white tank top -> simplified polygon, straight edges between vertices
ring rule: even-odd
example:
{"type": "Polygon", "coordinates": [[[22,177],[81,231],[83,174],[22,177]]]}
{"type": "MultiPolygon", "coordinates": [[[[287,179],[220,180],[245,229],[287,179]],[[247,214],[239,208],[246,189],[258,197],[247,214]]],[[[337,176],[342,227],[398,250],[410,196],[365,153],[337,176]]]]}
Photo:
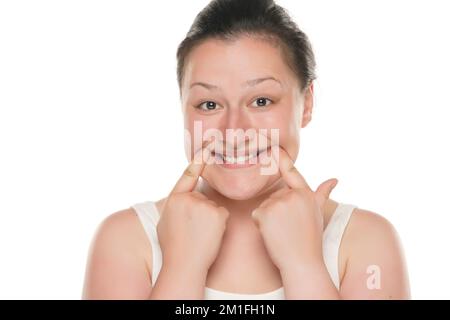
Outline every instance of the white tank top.
{"type": "MultiPolygon", "coordinates": [[[[336,288],[339,289],[340,283],[338,265],[338,256],[341,240],[346,227],[353,211],[356,206],[342,203],[338,203],[338,205],[323,233],[323,256],[326,267],[336,288]]],[[[149,239],[152,249],[152,269],[151,282],[155,283],[161,269],[162,263],[162,254],[158,239],[156,228],[159,218],[159,212],[154,202],[150,201],[137,203],[132,206],[139,218],[149,239]]],[[[216,290],[211,288],[205,287],[205,300],[220,300],[233,299],[238,300],[242,299],[253,300],[281,300],[285,298],[283,287],[277,289],[266,293],[254,294],[235,293],[216,290]]]]}

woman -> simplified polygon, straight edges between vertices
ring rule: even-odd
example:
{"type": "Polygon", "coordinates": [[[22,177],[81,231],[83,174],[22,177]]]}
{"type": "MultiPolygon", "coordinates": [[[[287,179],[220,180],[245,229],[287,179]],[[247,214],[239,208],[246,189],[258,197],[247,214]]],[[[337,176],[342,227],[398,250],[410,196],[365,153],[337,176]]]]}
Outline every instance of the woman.
{"type": "Polygon", "coordinates": [[[92,243],[87,269],[83,295],[87,299],[371,299],[409,299],[408,278],[399,240],[392,225],[380,215],[328,198],[336,183],[336,179],[326,180],[314,192],[293,164],[299,153],[300,130],[310,122],[313,108],[313,86],[315,62],[309,41],[283,9],[269,0],[214,0],[198,15],[185,39],[178,48],[178,80],[187,134],[186,147],[190,164],[167,197],[155,202],[147,201],[113,214],[102,223],[92,243]],[[251,130],[257,133],[232,136],[225,133],[251,130]],[[269,162],[277,168],[268,173],[262,170],[269,162]]]}

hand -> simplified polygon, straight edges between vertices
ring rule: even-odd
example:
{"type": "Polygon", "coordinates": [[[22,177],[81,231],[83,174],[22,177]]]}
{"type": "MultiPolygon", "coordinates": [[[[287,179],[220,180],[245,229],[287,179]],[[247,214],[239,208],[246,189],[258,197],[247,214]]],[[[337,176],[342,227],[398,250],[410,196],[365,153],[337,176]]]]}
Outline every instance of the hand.
{"type": "Polygon", "coordinates": [[[158,236],[163,256],[163,264],[173,267],[206,272],[214,261],[219,251],[229,213],[224,207],[220,207],[201,193],[193,191],[210,155],[209,149],[205,148],[197,152],[192,163],[187,168],[164,203],[157,229],[158,236]]]}
{"type": "Polygon", "coordinates": [[[273,193],[256,209],[252,213],[252,217],[260,230],[267,250],[275,265],[281,270],[288,269],[294,266],[309,264],[323,263],[322,246],[323,224],[323,207],[331,192],[337,183],[336,179],[327,180],[320,185],[315,192],[310,188],[301,174],[295,167],[293,161],[283,149],[277,148],[279,156],[277,160],[281,176],[288,186],[273,193]]]}

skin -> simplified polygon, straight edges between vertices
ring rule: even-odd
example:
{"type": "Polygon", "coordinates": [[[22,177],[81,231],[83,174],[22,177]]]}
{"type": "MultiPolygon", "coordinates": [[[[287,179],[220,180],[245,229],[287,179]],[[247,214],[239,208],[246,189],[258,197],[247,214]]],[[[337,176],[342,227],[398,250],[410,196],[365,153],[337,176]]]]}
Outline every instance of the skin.
{"type": "Polygon", "coordinates": [[[341,286],[339,291],[335,288],[325,267],[322,255],[322,235],[338,203],[328,197],[338,181],[330,178],[313,191],[294,164],[299,152],[300,142],[300,130],[310,122],[313,106],[313,83],[302,90],[296,76],[287,65],[279,48],[272,43],[256,37],[240,37],[234,41],[208,40],[197,46],[189,55],[181,90],[181,98],[186,130],[192,132],[194,121],[202,121],[203,129],[214,128],[224,131],[228,128],[280,128],[279,153],[271,152],[279,168],[276,174],[267,176],[259,175],[259,165],[242,169],[227,169],[215,164],[204,164],[210,155],[208,148],[191,149],[191,163],[185,170],[169,195],[156,203],[161,216],[157,229],[163,256],[163,264],[157,282],[151,283],[152,249],[141,224],[132,208],[117,212],[106,218],[100,226],[92,242],[87,267],[83,293],[83,299],[203,299],[205,286],[218,290],[240,293],[265,293],[284,286],[286,299],[410,299],[409,281],[399,238],[391,223],[376,213],[359,208],[355,209],[344,234],[339,251],[339,274],[341,286]],[[381,273],[381,289],[371,290],[367,286],[367,268],[370,264],[379,266],[381,273]],[[206,110],[197,108],[203,101],[215,101],[217,108],[206,110]],[[253,102],[260,97],[270,98],[272,102],[262,108],[253,102]],[[249,80],[271,78],[251,85],[246,84],[249,80]]]}

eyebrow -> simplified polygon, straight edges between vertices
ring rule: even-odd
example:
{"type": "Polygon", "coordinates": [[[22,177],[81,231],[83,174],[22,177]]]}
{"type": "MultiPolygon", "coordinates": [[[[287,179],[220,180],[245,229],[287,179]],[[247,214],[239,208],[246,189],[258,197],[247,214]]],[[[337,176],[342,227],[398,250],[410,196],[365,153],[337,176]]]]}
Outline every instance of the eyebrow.
{"type": "MultiPolygon", "coordinates": [[[[276,82],[281,86],[282,86],[281,82],[277,79],[273,77],[261,77],[263,78],[258,78],[246,81],[243,84],[243,86],[252,87],[257,85],[265,81],[271,80],[276,82]]],[[[203,82],[195,82],[190,85],[190,89],[195,86],[200,86],[205,88],[209,90],[215,90],[219,89],[219,87],[215,85],[210,84],[203,82]]]]}
{"type": "Polygon", "coordinates": [[[219,87],[214,85],[202,82],[195,82],[191,84],[189,88],[191,89],[192,88],[195,86],[200,86],[205,88],[209,90],[215,90],[219,89],[219,87]]]}
{"type": "Polygon", "coordinates": [[[273,77],[269,76],[271,77],[256,78],[258,79],[249,80],[244,83],[247,87],[248,86],[252,87],[261,83],[265,81],[271,80],[276,82],[279,83],[280,86],[282,86],[281,82],[277,79],[273,77]]]}

